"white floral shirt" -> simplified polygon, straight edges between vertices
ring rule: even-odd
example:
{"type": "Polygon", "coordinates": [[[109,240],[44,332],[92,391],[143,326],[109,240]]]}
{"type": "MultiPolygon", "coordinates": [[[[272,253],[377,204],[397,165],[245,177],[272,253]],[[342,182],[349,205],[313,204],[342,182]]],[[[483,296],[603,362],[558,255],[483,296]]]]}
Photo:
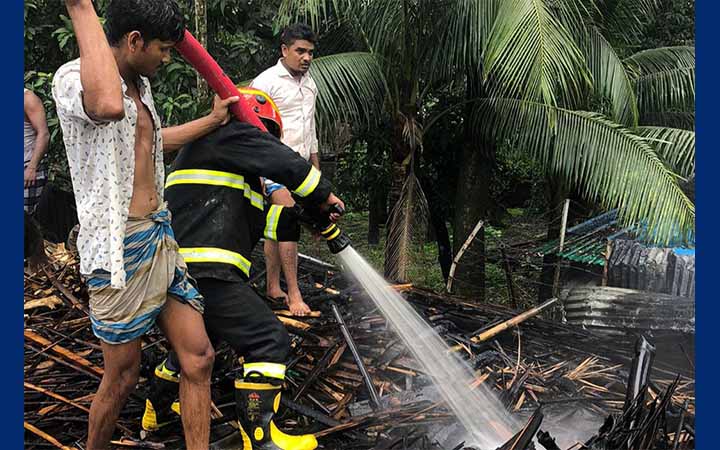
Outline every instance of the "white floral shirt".
{"type": "Polygon", "coordinates": [[[280,112],[283,125],[283,131],[282,142],[301,155],[305,160],[309,160],[311,154],[318,152],[318,142],[314,115],[318,90],[315,82],[308,73],[304,74],[299,81],[290,74],[280,59],[275,66],[269,68],[260,74],[252,81],[251,86],[268,94],[276,104],[280,112]]]}
{"type": "MultiPolygon", "coordinates": [[[[98,269],[110,271],[112,288],[124,288],[126,275],[124,269],[124,243],[126,223],[132,195],[135,164],[134,150],[137,115],[137,107],[133,99],[127,95],[127,85],[122,81],[124,97],[125,116],[121,121],[101,122],[91,119],[84,110],[80,74],[80,58],[65,64],[55,73],[52,90],[63,134],[77,207],[80,229],[77,240],[81,273],[87,275],[98,269]]],[[[160,119],[155,109],[148,79],[140,76],[139,90],[142,101],[151,113],[155,130],[154,150],[155,168],[155,182],[159,200],[163,200],[164,171],[160,119]]]]}

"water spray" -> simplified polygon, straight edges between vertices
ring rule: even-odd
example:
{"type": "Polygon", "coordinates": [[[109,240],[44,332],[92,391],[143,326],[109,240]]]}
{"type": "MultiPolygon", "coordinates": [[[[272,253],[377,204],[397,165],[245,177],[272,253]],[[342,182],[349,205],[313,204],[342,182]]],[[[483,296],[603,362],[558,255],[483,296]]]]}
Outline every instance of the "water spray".
{"type": "MultiPolygon", "coordinates": [[[[298,204],[294,207],[299,219],[313,228],[326,239],[330,251],[338,257],[351,277],[364,289],[429,376],[449,407],[468,432],[467,443],[477,444],[484,449],[493,449],[507,441],[520,426],[506,410],[493,391],[484,384],[471,388],[475,378],[472,368],[448,348],[447,344],[417,312],[353,249],[349,238],[331,219],[331,213],[342,215],[345,211],[336,204],[324,211],[312,206],[304,207],[298,204]]],[[[197,40],[186,29],[184,40],[175,46],[179,52],[207,81],[210,87],[223,99],[237,95],[241,100],[231,106],[231,110],[238,120],[251,124],[263,131],[267,129],[243,100],[234,84],[197,40]]],[[[379,404],[379,399],[375,398],[373,403],[379,404]]],[[[343,325],[342,316],[338,322],[343,325]]],[[[362,361],[357,354],[356,360],[362,361]]],[[[526,435],[521,432],[517,437],[526,435]]]]}

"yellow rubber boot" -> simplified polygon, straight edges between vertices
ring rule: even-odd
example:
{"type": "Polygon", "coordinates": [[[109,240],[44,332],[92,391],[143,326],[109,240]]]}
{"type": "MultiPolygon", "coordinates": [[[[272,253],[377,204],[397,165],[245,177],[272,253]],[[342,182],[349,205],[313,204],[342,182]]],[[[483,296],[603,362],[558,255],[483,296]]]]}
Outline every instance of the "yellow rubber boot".
{"type": "Polygon", "coordinates": [[[236,405],[243,443],[243,450],[314,450],[318,445],[317,441],[313,435],[288,435],[279,430],[272,419],[279,409],[281,394],[281,387],[269,383],[247,382],[240,380],[235,380],[236,405]]]}
{"type": "Polygon", "coordinates": [[[180,405],[177,400],[179,393],[179,374],[167,368],[164,362],[155,368],[154,374],[150,382],[148,397],[146,400],[145,409],[142,419],[142,428],[147,431],[155,431],[171,422],[173,419],[172,411],[180,415],[180,405]]]}

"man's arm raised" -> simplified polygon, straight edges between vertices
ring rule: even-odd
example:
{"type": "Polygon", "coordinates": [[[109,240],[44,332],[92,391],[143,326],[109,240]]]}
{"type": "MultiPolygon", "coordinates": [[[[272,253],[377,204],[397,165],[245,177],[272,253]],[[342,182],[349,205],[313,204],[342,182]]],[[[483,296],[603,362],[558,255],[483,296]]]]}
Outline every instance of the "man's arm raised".
{"type": "Polygon", "coordinates": [[[114,57],[91,0],[64,0],[74,27],[80,53],[80,73],[83,92],[83,105],[87,114],[93,119],[107,121],[121,120],[124,116],[123,94],[120,75],[114,57]]]}
{"type": "Polygon", "coordinates": [[[170,152],[178,150],[184,145],[197,139],[213,131],[219,127],[228,123],[230,117],[229,106],[240,99],[235,96],[222,100],[215,94],[212,111],[208,115],[184,124],[162,129],[163,147],[163,152],[170,152]]]}

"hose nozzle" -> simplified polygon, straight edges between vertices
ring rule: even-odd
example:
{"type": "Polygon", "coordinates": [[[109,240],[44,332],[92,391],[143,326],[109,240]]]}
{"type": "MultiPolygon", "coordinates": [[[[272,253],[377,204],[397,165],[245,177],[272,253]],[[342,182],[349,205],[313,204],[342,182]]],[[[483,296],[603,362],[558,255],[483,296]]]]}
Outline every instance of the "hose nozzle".
{"type": "Polygon", "coordinates": [[[298,204],[293,207],[296,212],[299,220],[311,226],[320,233],[322,237],[326,239],[329,249],[333,254],[337,254],[351,244],[350,238],[333,222],[329,219],[329,214],[336,213],[342,215],[346,211],[337,204],[330,206],[329,210],[324,212],[315,207],[304,208],[298,204]]]}
{"type": "Polygon", "coordinates": [[[334,254],[336,254],[343,250],[351,244],[351,239],[334,223],[332,223],[324,229],[320,230],[320,234],[325,238],[330,251],[334,254]]]}

